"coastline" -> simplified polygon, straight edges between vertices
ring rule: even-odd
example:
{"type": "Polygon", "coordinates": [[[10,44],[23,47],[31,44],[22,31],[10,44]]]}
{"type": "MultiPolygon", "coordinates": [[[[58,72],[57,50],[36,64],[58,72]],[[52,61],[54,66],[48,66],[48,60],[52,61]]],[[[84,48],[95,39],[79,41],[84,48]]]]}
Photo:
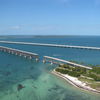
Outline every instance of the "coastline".
{"type": "Polygon", "coordinates": [[[92,88],[85,83],[80,81],[75,77],[74,77],[67,75],[62,74],[59,72],[55,71],[55,68],[51,73],[57,76],[62,78],[67,81],[72,85],[81,89],[89,91],[96,93],[100,93],[100,91],[97,90],[92,88]]]}

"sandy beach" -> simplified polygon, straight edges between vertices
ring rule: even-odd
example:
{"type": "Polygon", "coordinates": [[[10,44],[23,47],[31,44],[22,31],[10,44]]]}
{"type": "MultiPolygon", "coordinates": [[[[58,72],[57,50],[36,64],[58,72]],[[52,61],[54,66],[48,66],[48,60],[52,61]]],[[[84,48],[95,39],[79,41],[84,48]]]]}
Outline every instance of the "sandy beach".
{"type": "Polygon", "coordinates": [[[100,93],[100,91],[97,90],[92,88],[85,83],[79,80],[78,79],[78,78],[70,76],[66,74],[67,75],[63,74],[62,74],[54,70],[52,72],[53,74],[58,76],[68,81],[68,82],[76,87],[86,90],[97,93],[100,93]]]}

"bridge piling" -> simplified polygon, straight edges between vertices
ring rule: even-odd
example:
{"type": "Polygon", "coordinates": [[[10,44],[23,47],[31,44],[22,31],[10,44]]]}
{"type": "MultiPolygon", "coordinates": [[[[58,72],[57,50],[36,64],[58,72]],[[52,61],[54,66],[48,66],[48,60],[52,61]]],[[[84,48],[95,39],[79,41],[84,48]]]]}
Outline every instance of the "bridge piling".
{"type": "Polygon", "coordinates": [[[2,46],[0,46],[0,51],[7,52],[8,53],[17,55],[22,56],[25,58],[29,58],[30,59],[35,58],[36,61],[40,60],[39,59],[38,54],[29,52],[16,49],[6,47],[2,46]]]}

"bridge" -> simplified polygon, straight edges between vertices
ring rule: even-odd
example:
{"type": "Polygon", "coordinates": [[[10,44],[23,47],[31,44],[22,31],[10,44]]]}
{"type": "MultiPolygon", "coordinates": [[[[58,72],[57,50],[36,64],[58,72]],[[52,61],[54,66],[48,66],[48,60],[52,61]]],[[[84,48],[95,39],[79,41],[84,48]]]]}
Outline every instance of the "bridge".
{"type": "Polygon", "coordinates": [[[34,57],[37,62],[39,59],[38,54],[29,52],[16,49],[6,47],[2,46],[0,46],[0,51],[7,52],[8,53],[17,55],[22,56],[26,58],[33,59],[34,57]]]}
{"type": "Polygon", "coordinates": [[[36,43],[24,42],[20,42],[6,41],[0,41],[0,43],[10,44],[14,44],[27,45],[40,46],[54,47],[67,48],[73,48],[78,49],[82,49],[95,50],[100,50],[100,47],[95,47],[81,46],[75,46],[69,45],[65,45],[51,44],[40,43],[36,43]]]}
{"type": "Polygon", "coordinates": [[[48,56],[44,56],[43,63],[50,62],[52,65],[53,63],[56,64],[58,63],[59,64],[63,63],[74,66],[79,67],[85,68],[88,69],[93,69],[90,67],[86,66],[74,63],[69,61],[56,58],[48,56]]]}
{"type": "MultiPolygon", "coordinates": [[[[0,46],[0,51],[1,51],[13,54],[25,57],[25,58],[29,58],[30,59],[35,58],[37,62],[39,59],[39,58],[38,54],[30,52],[20,50],[6,47],[2,46],[0,46]]],[[[74,63],[69,61],[56,58],[48,56],[44,56],[43,63],[50,62],[52,64],[59,64],[63,63],[68,64],[73,66],[82,67],[88,69],[93,69],[90,67],[86,66],[74,63]]]]}

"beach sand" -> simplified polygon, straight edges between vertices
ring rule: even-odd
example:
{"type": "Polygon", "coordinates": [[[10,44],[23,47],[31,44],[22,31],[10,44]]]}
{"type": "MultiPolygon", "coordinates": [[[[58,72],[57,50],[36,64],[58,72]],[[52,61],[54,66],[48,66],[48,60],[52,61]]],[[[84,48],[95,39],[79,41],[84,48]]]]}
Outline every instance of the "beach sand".
{"type": "Polygon", "coordinates": [[[100,93],[100,91],[97,90],[90,87],[90,86],[83,82],[79,80],[78,79],[78,78],[70,76],[66,74],[65,76],[65,74],[61,74],[61,73],[54,70],[53,69],[52,73],[68,81],[68,82],[76,87],[78,87],[82,89],[86,90],[97,93],[100,93]]]}

